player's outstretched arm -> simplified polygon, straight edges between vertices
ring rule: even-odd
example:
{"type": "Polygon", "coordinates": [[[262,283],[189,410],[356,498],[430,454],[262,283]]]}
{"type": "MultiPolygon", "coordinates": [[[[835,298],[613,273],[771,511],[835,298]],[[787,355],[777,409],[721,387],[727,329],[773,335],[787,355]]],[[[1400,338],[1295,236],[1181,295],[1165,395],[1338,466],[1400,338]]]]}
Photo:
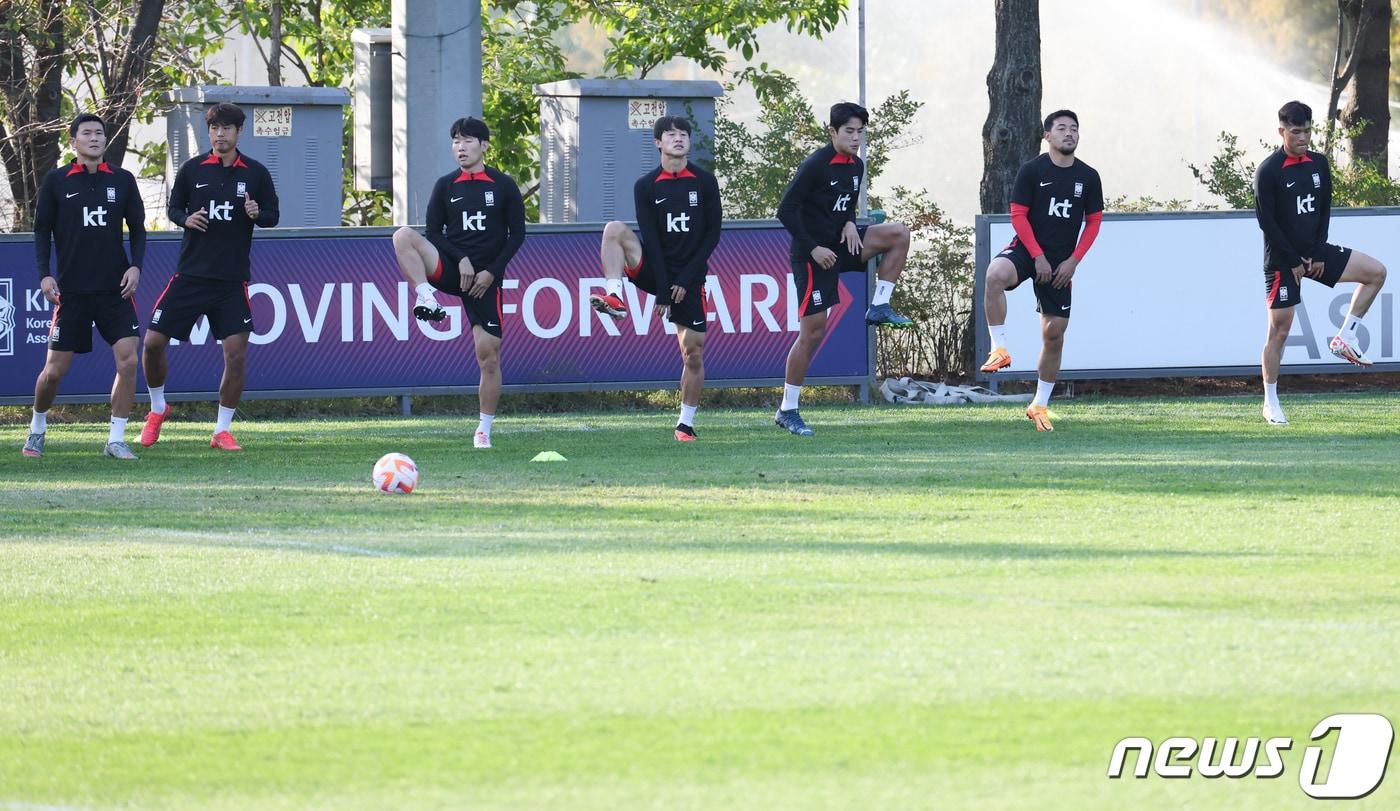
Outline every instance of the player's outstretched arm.
{"type": "Polygon", "coordinates": [[[683,271],[684,278],[677,283],[688,288],[700,281],[710,258],[719,243],[722,234],[723,212],[718,184],[713,175],[707,173],[702,175],[702,194],[704,201],[705,231],[701,242],[694,256],[683,271]]]}
{"type": "Polygon", "coordinates": [[[144,269],[144,259],[147,242],[147,232],[144,221],[145,217],[145,208],[134,176],[128,173],[127,205],[125,211],[125,219],[130,245],[130,266],[144,269]]]}
{"type": "Polygon", "coordinates": [[[255,222],[258,227],[267,228],[276,227],[280,219],[279,202],[274,183],[270,174],[264,166],[262,180],[259,184],[259,193],[257,197],[257,203],[259,210],[255,222]]]}
{"type": "Polygon", "coordinates": [[[1276,185],[1277,179],[1269,166],[1270,162],[1266,161],[1257,169],[1255,182],[1256,218],[1274,257],[1291,269],[1302,265],[1302,258],[1294,248],[1276,219],[1276,185]]]}
{"type": "Polygon", "coordinates": [[[52,274],[51,266],[52,232],[56,221],[58,208],[57,191],[58,173],[61,169],[54,169],[44,177],[36,204],[34,224],[34,237],[36,264],[40,281],[52,274]]]}
{"type": "Polygon", "coordinates": [[[821,176],[819,166],[813,157],[809,157],[799,168],[784,194],[777,211],[777,217],[792,236],[795,255],[809,257],[813,249],[817,247],[817,242],[807,231],[802,219],[802,205],[811,194],[821,176]]]}
{"type": "Polygon", "coordinates": [[[662,243],[660,226],[655,211],[655,205],[651,196],[655,173],[649,173],[638,180],[634,185],[634,207],[642,244],[645,267],[650,268],[658,291],[668,290],[672,284],[661,248],[662,243]]]}
{"type": "Polygon", "coordinates": [[[502,173],[497,180],[505,197],[504,203],[507,222],[507,239],[501,250],[485,271],[492,274],[494,280],[503,279],[507,265],[522,246],[526,236],[525,213],[523,198],[516,183],[502,173]]]}

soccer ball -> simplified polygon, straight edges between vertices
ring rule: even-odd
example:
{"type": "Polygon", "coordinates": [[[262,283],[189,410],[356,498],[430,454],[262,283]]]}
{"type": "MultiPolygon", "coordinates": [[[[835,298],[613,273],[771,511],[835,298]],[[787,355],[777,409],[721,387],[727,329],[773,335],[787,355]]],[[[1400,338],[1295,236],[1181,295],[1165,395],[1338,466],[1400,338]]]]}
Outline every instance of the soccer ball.
{"type": "Polygon", "coordinates": [[[385,493],[407,494],[413,491],[418,481],[418,470],[412,459],[402,453],[389,453],[378,459],[373,468],[372,480],[376,489],[385,493]]]}

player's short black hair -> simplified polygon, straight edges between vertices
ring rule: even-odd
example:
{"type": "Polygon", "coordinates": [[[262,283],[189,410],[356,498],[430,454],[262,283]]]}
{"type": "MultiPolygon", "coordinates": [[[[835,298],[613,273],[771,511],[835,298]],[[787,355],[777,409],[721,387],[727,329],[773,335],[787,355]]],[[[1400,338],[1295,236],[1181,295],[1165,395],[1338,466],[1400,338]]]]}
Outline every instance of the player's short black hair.
{"type": "Polygon", "coordinates": [[[1280,124],[1302,126],[1310,123],[1313,119],[1312,109],[1301,101],[1293,100],[1284,104],[1278,111],[1278,117],[1280,124]]]}
{"type": "Polygon", "coordinates": [[[654,140],[660,140],[664,133],[673,129],[682,131],[688,134],[692,134],[693,130],[691,122],[683,116],[663,116],[655,121],[653,129],[654,140]]]}
{"type": "Polygon", "coordinates": [[[76,137],[79,128],[83,123],[95,122],[101,125],[105,136],[106,124],[100,116],[90,113],[84,113],[77,116],[71,123],[69,127],[70,136],[76,137]]]}
{"type": "Polygon", "coordinates": [[[486,123],[474,117],[465,117],[457,120],[452,124],[450,131],[450,137],[455,138],[459,136],[473,138],[486,143],[490,140],[490,132],[486,123]]]}
{"type": "Polygon", "coordinates": [[[829,120],[829,126],[833,129],[839,129],[853,118],[859,119],[862,125],[868,125],[869,119],[869,114],[867,110],[858,104],[850,102],[840,102],[830,107],[829,120]]]}
{"type": "Polygon", "coordinates": [[[231,126],[241,130],[246,120],[246,116],[243,110],[235,104],[225,102],[215,104],[206,110],[206,126],[222,125],[231,126]]]}
{"type": "Polygon", "coordinates": [[[1053,112],[1046,116],[1043,123],[1043,132],[1050,132],[1056,119],[1063,117],[1067,117],[1074,121],[1076,127],[1079,123],[1077,114],[1068,109],[1061,109],[1053,112]]]}

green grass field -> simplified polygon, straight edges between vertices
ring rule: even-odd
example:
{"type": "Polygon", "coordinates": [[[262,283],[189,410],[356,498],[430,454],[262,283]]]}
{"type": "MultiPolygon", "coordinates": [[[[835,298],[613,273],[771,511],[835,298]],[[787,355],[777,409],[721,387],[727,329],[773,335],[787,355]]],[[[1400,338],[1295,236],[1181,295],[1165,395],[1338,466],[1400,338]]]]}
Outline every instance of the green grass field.
{"type": "MultiPolygon", "coordinates": [[[[694,447],[670,439],[671,411],[501,417],[490,453],[470,450],[470,422],[454,418],[236,422],[243,455],[210,451],[208,423],[176,422],[131,466],[100,458],[105,425],[52,425],[43,461],[20,458],[25,426],[0,428],[0,434],[0,809],[801,808],[1299,808],[1316,806],[1297,785],[1311,726],[1333,712],[1380,712],[1400,722],[1400,402],[1391,394],[1288,397],[1289,427],[1266,427],[1255,398],[1058,401],[1056,433],[1036,435],[1017,407],[803,409],[816,439],[783,435],[762,410],[702,410],[694,447]],[[1113,744],[1128,736],[1294,737],[1280,780],[1106,779],[1113,744]],[[417,494],[382,497],[367,482],[372,461],[392,449],[412,455],[424,473],[417,494]],[[547,448],[569,457],[566,463],[529,463],[547,448]]],[[[1359,807],[1400,807],[1400,768],[1359,807]]]]}

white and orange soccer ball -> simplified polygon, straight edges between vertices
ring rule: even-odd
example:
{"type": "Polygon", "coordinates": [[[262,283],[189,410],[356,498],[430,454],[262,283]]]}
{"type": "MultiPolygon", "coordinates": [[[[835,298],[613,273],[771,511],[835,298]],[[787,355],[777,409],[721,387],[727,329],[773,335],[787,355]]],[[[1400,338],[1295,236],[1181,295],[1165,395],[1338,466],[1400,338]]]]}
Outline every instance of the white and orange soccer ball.
{"type": "Polygon", "coordinates": [[[372,480],[376,489],[383,493],[409,494],[415,489],[419,477],[417,465],[406,455],[399,453],[389,453],[378,459],[373,468],[372,480]]]}

